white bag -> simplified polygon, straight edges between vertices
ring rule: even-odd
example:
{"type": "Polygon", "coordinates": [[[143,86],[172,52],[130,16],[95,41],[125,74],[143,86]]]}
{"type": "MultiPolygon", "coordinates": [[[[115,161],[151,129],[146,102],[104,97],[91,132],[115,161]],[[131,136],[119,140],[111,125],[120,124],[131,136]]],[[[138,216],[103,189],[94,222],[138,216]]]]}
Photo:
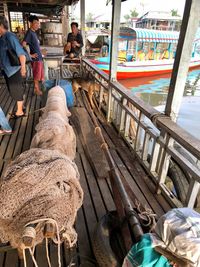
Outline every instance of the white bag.
{"type": "Polygon", "coordinates": [[[173,209],[161,217],[158,221],[155,228],[155,233],[153,236],[153,243],[154,247],[159,246],[165,249],[173,254],[178,258],[187,260],[190,265],[194,267],[200,267],[200,214],[191,209],[187,208],[181,208],[177,209],[173,209]]]}

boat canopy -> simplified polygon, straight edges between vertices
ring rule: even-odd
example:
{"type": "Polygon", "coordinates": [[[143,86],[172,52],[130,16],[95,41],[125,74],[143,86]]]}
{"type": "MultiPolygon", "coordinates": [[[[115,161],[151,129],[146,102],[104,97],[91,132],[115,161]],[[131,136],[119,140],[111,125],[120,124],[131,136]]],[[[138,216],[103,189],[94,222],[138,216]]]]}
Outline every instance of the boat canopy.
{"type": "Polygon", "coordinates": [[[120,30],[120,38],[131,39],[136,39],[137,41],[146,42],[150,42],[169,43],[177,43],[178,41],[179,36],[179,32],[171,31],[162,31],[145,29],[141,28],[137,28],[121,27],[120,30]]]}

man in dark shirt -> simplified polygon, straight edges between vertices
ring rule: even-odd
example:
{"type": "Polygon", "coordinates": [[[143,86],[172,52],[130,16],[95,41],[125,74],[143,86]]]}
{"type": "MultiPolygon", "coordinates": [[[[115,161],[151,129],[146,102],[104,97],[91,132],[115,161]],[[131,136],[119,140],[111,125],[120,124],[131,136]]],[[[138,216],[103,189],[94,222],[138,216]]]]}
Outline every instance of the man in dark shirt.
{"type": "Polygon", "coordinates": [[[72,32],[68,34],[67,41],[67,43],[64,48],[64,55],[66,55],[66,57],[72,58],[79,57],[80,51],[81,53],[81,49],[83,46],[83,41],[82,36],[79,32],[78,27],[78,23],[74,22],[71,23],[71,28],[72,32]]]}
{"type": "Polygon", "coordinates": [[[44,82],[44,70],[42,54],[40,48],[39,41],[36,32],[39,28],[39,21],[38,17],[34,15],[29,17],[30,27],[25,36],[22,44],[25,48],[26,45],[29,45],[30,51],[30,55],[32,59],[32,64],[34,83],[34,92],[38,95],[42,95],[42,91],[40,90],[39,83],[40,81],[44,82]]]}

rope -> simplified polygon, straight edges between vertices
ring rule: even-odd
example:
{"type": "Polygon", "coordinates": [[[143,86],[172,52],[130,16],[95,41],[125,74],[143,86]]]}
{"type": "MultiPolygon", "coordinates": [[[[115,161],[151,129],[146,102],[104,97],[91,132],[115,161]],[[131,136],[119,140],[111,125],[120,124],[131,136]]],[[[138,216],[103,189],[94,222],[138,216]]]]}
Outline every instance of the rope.
{"type": "Polygon", "coordinates": [[[24,232],[22,237],[26,234],[28,236],[34,239],[35,239],[36,235],[36,233],[35,229],[31,226],[32,227],[26,227],[25,231],[24,232]]]}
{"type": "Polygon", "coordinates": [[[25,249],[23,249],[23,257],[24,263],[24,267],[27,267],[26,256],[25,249]]]}
{"type": "Polygon", "coordinates": [[[136,198],[135,203],[136,207],[139,213],[139,218],[144,220],[144,217],[148,218],[147,219],[147,223],[141,222],[143,226],[147,227],[150,226],[151,226],[151,230],[155,225],[156,223],[156,219],[154,219],[158,216],[149,208],[145,207],[143,211],[141,208],[141,204],[136,198]]]}
{"type": "Polygon", "coordinates": [[[45,238],[45,241],[46,245],[45,243],[46,247],[46,252],[47,260],[49,267],[51,267],[50,256],[49,258],[48,244],[48,238],[45,238]]]}
{"type": "Polygon", "coordinates": [[[101,131],[101,129],[98,125],[97,127],[95,127],[94,133],[97,134],[97,130],[101,131]]]}
{"type": "Polygon", "coordinates": [[[100,147],[101,147],[101,149],[105,148],[103,149],[108,149],[108,146],[106,142],[103,142],[100,147]]]}
{"type": "MultiPolygon", "coordinates": [[[[58,225],[56,221],[57,220],[55,220],[51,218],[46,218],[42,219],[39,219],[28,223],[24,226],[26,227],[33,224],[38,224],[40,223],[49,221],[55,224],[56,228],[57,240],[57,242],[56,242],[58,246],[58,267],[61,267],[61,261],[60,248],[61,242],[60,238],[58,225]]],[[[51,265],[49,255],[48,249],[47,238],[46,239],[46,253],[47,259],[49,266],[50,267],[51,267],[51,265]]],[[[29,248],[30,253],[32,257],[32,259],[35,265],[35,267],[38,267],[37,263],[34,257],[34,255],[31,249],[29,248]]]]}
{"type": "Polygon", "coordinates": [[[37,109],[32,112],[29,112],[28,115],[33,115],[37,112],[42,111],[46,108],[42,107],[44,108],[37,109]]]}
{"type": "Polygon", "coordinates": [[[39,267],[34,256],[34,252],[30,249],[32,248],[29,248],[29,251],[32,258],[33,264],[34,262],[35,267],[39,267]]]}

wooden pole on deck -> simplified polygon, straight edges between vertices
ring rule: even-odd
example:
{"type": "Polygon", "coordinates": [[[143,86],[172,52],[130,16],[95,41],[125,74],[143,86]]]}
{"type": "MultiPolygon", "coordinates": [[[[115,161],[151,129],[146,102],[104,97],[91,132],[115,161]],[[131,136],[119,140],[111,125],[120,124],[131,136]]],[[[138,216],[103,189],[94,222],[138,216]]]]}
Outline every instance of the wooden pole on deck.
{"type": "Polygon", "coordinates": [[[85,0],[80,0],[80,4],[81,16],[81,32],[83,39],[84,47],[83,45],[82,52],[83,57],[85,54],[85,47],[86,43],[85,32],[85,0]]]}
{"type": "MultiPolygon", "coordinates": [[[[109,76],[109,80],[111,81],[115,81],[117,78],[117,73],[118,53],[118,42],[120,26],[121,6],[121,0],[113,0],[112,13],[112,21],[111,38],[110,57],[109,76]]],[[[107,121],[110,121],[111,109],[111,102],[112,96],[111,87],[109,87],[108,109],[107,114],[107,121]]]]}
{"type": "Polygon", "coordinates": [[[170,116],[173,121],[176,121],[180,108],[185,85],[190,62],[191,58],[193,43],[195,36],[197,30],[199,25],[200,1],[198,0],[186,0],[184,14],[181,29],[179,40],[176,53],[171,80],[170,83],[165,112],[166,115],[170,116]]]}

